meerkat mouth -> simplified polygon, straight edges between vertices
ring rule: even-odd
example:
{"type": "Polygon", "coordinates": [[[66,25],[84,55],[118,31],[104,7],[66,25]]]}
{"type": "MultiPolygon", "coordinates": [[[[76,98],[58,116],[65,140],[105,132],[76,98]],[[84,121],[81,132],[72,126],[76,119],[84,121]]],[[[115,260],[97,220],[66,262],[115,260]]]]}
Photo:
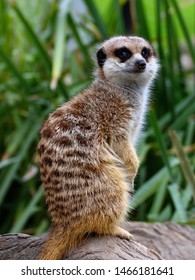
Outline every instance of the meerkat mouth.
{"type": "Polygon", "coordinates": [[[137,69],[123,69],[123,73],[124,72],[132,74],[139,74],[145,72],[146,69],[139,69],[135,68],[137,69]]]}

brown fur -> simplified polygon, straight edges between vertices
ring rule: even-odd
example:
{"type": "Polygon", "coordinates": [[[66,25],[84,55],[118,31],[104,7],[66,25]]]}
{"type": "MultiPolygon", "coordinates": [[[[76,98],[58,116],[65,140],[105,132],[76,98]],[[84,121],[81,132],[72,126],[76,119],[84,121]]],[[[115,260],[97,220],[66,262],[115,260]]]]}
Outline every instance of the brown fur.
{"type": "Polygon", "coordinates": [[[134,113],[140,109],[142,100],[137,92],[124,89],[106,80],[101,74],[101,79],[97,78],[89,88],[82,93],[60,107],[49,116],[41,131],[41,138],[38,147],[41,177],[45,191],[46,200],[52,223],[48,239],[44,245],[38,259],[60,259],[81,243],[86,234],[93,232],[100,234],[116,235],[128,239],[132,238],[131,234],[119,227],[118,223],[124,220],[129,208],[129,204],[133,190],[134,179],[137,173],[139,162],[135,151],[129,140],[134,131],[138,116],[134,113]]]}

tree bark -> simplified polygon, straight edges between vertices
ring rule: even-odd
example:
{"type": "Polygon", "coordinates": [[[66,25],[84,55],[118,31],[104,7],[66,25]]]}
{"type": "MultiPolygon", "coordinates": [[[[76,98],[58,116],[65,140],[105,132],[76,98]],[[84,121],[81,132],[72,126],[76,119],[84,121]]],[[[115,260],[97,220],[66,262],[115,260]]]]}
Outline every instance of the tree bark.
{"type": "MultiPolygon", "coordinates": [[[[134,240],[128,241],[117,237],[101,236],[91,236],[84,240],[82,244],[73,251],[66,259],[78,260],[138,260],[143,259],[147,260],[170,259],[191,259],[195,260],[195,230],[189,227],[175,224],[169,222],[164,224],[151,224],[139,222],[127,222],[121,225],[134,236],[134,240]]],[[[0,236],[0,260],[6,259],[13,260],[31,260],[36,259],[47,236],[47,234],[40,237],[36,237],[20,233],[18,234],[5,234],[0,236]]]]}

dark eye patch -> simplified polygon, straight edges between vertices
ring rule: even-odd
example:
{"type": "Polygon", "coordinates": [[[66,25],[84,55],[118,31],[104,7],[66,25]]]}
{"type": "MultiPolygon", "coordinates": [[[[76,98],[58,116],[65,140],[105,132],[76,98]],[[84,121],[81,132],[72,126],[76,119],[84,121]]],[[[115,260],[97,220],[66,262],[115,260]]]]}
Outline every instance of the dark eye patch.
{"type": "Polygon", "coordinates": [[[141,52],[141,54],[143,57],[144,58],[147,60],[151,54],[151,53],[150,49],[149,49],[145,47],[144,47],[141,52]]]}
{"type": "Polygon", "coordinates": [[[129,59],[132,55],[131,51],[125,47],[122,47],[122,48],[115,50],[115,54],[117,58],[118,57],[122,63],[123,62],[124,62],[129,59]]]}
{"type": "Polygon", "coordinates": [[[100,67],[104,67],[103,66],[107,57],[105,52],[104,51],[102,47],[101,49],[99,49],[96,55],[97,57],[98,64],[100,67]]]}

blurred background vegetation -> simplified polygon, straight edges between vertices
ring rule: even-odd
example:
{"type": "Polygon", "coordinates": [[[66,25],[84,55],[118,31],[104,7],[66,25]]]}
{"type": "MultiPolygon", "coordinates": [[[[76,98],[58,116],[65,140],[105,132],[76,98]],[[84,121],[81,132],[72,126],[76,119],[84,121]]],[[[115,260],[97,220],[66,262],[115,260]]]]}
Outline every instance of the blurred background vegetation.
{"type": "Polygon", "coordinates": [[[36,148],[39,138],[39,131],[44,120],[51,111],[91,83],[93,76],[93,61],[90,56],[99,42],[114,35],[129,34],[142,36],[152,42],[160,59],[161,69],[159,76],[153,88],[150,110],[145,128],[138,149],[141,165],[135,184],[136,191],[134,201],[135,210],[130,215],[131,220],[140,220],[150,222],[164,222],[168,220],[195,226],[195,46],[195,4],[193,0],[132,0],[128,1],[110,0],[99,1],[95,0],[41,0],[28,1],[24,0],[0,0],[0,135],[0,233],[13,232],[24,232],[32,234],[39,234],[48,229],[49,222],[41,185],[37,160],[36,148]]]}

